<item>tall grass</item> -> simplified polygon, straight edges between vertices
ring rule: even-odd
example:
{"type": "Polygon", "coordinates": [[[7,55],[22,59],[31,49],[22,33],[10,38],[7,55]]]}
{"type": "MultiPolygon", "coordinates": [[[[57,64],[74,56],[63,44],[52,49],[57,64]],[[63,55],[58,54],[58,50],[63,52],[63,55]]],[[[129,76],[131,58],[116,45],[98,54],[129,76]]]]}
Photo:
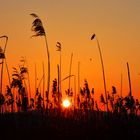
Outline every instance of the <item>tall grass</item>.
{"type": "Polygon", "coordinates": [[[105,75],[104,66],[102,54],[99,42],[95,34],[93,34],[91,38],[92,41],[95,37],[96,39],[99,51],[101,61],[102,69],[103,76],[104,88],[105,95],[106,101],[106,105],[107,113],[109,111],[108,106],[108,100],[106,86],[106,82],[105,75]]]}
{"type": "Polygon", "coordinates": [[[132,96],[132,91],[131,84],[130,71],[128,62],[127,61],[127,65],[128,75],[129,84],[129,88],[130,90],[129,95],[132,96]]]}
{"type": "Polygon", "coordinates": [[[2,59],[1,65],[2,63],[1,72],[1,79],[0,90],[0,94],[2,94],[3,90],[2,92],[3,82],[3,69],[5,57],[6,48],[7,48],[8,37],[4,35],[5,36],[0,36],[0,38],[5,38],[5,44],[3,50],[1,47],[0,58],[1,59],[2,59]]]}
{"type": "Polygon", "coordinates": [[[50,86],[50,56],[49,49],[47,41],[47,38],[45,30],[43,26],[43,24],[41,20],[38,15],[37,15],[33,13],[29,15],[33,16],[34,19],[35,17],[35,19],[32,24],[32,31],[36,32],[35,33],[33,36],[33,37],[44,36],[46,47],[47,52],[48,64],[48,74],[47,89],[46,93],[47,99],[47,109],[48,107],[49,98],[50,86]]]}
{"type": "Polygon", "coordinates": [[[70,93],[71,83],[71,79],[70,81],[71,77],[71,73],[72,65],[73,53],[71,53],[70,63],[69,72],[69,85],[68,88],[70,93]]]}

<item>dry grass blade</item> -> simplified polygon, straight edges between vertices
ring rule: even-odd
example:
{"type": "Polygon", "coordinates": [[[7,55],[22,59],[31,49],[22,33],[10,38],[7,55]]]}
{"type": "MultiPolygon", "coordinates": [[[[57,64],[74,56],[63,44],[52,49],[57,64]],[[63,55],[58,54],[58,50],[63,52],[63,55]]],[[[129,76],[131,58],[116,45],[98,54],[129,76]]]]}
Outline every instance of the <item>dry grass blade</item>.
{"type": "Polygon", "coordinates": [[[39,18],[38,17],[35,13],[31,13],[33,14],[29,14],[35,18],[39,18]]]}
{"type": "Polygon", "coordinates": [[[91,38],[92,41],[95,37],[95,34],[93,34],[91,38]]]}

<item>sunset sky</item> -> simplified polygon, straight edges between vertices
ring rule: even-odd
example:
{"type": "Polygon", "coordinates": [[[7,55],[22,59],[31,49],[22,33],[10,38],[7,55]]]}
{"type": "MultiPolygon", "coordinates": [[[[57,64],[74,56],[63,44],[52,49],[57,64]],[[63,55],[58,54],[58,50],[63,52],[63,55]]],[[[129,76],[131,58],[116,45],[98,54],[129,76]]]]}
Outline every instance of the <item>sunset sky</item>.
{"type": "MultiPolygon", "coordinates": [[[[12,74],[12,66],[17,67],[21,56],[26,57],[29,67],[30,76],[32,83],[32,88],[34,88],[34,69],[36,63],[37,67],[38,77],[40,79],[42,75],[42,62],[47,63],[46,51],[44,38],[42,37],[30,38],[34,34],[31,30],[31,26],[34,19],[29,15],[32,13],[36,13],[42,20],[47,36],[51,60],[51,86],[52,84],[52,80],[57,77],[57,64],[59,64],[59,52],[56,51],[56,42],[59,41],[62,45],[62,79],[69,75],[69,66],[71,53],[73,53],[72,74],[77,76],[78,70],[78,62],[80,62],[80,82],[82,87],[85,78],[87,79],[90,88],[94,87],[96,96],[97,96],[104,92],[103,88],[102,71],[99,53],[96,40],[89,40],[94,32],[96,34],[100,44],[103,55],[105,70],[107,85],[107,90],[111,92],[111,87],[112,85],[116,86],[118,92],[120,95],[120,89],[121,73],[123,77],[123,94],[127,95],[129,91],[129,88],[126,63],[128,62],[130,66],[130,71],[132,83],[132,93],[135,97],[140,99],[140,23],[140,0],[27,0],[1,0],[0,7],[0,35],[7,35],[9,38],[8,44],[6,52],[8,66],[10,70],[10,74],[12,74]]],[[[63,86],[63,90],[68,88],[68,84],[65,80],[62,84],[63,86]]],[[[2,46],[4,41],[1,38],[0,42],[0,46],[2,46]]],[[[45,65],[45,69],[47,72],[47,65],[45,65]]]]}

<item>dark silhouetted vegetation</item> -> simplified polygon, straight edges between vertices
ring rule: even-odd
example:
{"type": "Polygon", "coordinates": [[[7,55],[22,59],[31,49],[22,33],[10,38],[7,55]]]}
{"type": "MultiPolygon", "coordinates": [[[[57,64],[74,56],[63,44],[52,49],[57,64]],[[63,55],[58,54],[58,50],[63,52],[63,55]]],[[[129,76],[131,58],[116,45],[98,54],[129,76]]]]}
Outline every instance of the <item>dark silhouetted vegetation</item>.
{"type": "Polygon", "coordinates": [[[70,66],[68,76],[62,79],[61,74],[61,42],[56,42],[57,49],[60,53],[59,62],[59,66],[57,63],[57,71],[58,77],[52,81],[52,89],[50,89],[50,55],[47,40],[46,34],[41,19],[34,13],[30,15],[33,16],[34,20],[31,28],[34,33],[33,37],[44,36],[46,45],[47,55],[48,68],[47,75],[47,87],[45,90],[45,73],[44,62],[42,66],[43,71],[43,75],[37,86],[37,71],[35,67],[35,94],[33,98],[30,88],[30,81],[29,72],[27,64],[27,60],[22,59],[17,67],[13,67],[11,78],[8,70],[8,66],[6,62],[5,52],[8,39],[8,36],[1,36],[0,38],[5,38],[7,39],[3,50],[0,46],[0,61],[1,69],[0,92],[0,140],[7,139],[25,139],[39,139],[55,139],[66,140],[70,139],[85,140],[95,139],[101,140],[105,139],[109,140],[116,140],[135,139],[140,137],[140,118],[139,114],[140,108],[140,104],[139,100],[134,97],[132,93],[129,64],[127,64],[129,84],[130,92],[129,90],[128,95],[124,96],[121,88],[121,95],[119,94],[116,86],[112,85],[112,91],[107,91],[104,67],[102,55],[101,50],[99,43],[95,34],[92,35],[91,40],[92,40],[96,37],[98,47],[101,61],[103,75],[104,89],[104,93],[96,93],[94,87],[90,88],[89,84],[87,80],[85,80],[83,86],[80,85],[80,62],[78,62],[78,76],[72,73],[72,69],[73,53],[71,55],[70,62],[70,66]],[[5,93],[2,89],[3,85],[3,69],[4,63],[6,63],[9,85],[6,85],[5,93]],[[69,79],[68,88],[62,90],[62,81],[67,80],[65,79],[69,79]],[[63,106],[63,99],[62,101],[64,95],[70,103],[70,106],[63,106]],[[95,94],[100,94],[100,101],[95,100],[95,94]],[[78,93],[76,93],[76,77],[78,80],[78,93]],[[74,89],[71,83],[71,77],[74,77],[74,89]],[[26,85],[28,80],[28,86],[26,85]]]}

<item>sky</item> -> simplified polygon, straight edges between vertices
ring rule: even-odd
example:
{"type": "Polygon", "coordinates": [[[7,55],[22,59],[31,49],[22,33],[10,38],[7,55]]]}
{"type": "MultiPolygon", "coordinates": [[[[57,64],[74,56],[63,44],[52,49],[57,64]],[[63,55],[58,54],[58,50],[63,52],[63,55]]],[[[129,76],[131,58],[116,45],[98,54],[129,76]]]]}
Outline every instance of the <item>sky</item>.
{"type": "MultiPolygon", "coordinates": [[[[30,38],[34,34],[31,30],[31,26],[34,19],[29,15],[32,13],[36,13],[41,19],[46,32],[50,52],[51,66],[51,86],[52,84],[52,80],[57,77],[57,64],[59,64],[59,52],[56,51],[56,42],[59,41],[62,45],[62,79],[69,75],[69,69],[71,53],[73,53],[72,74],[76,75],[76,80],[77,82],[78,66],[78,62],[80,62],[80,84],[83,88],[84,79],[87,79],[90,88],[94,87],[95,91],[95,96],[99,97],[100,93],[104,93],[102,70],[98,48],[96,40],[90,40],[91,36],[95,33],[99,41],[103,57],[107,87],[107,91],[111,92],[112,85],[116,86],[118,94],[120,94],[121,78],[122,73],[122,88],[124,97],[129,93],[129,87],[126,62],[129,62],[132,87],[132,93],[135,97],[140,99],[139,92],[140,94],[140,64],[139,60],[140,44],[140,15],[139,17],[140,9],[140,0],[74,0],[30,0],[26,1],[20,0],[0,0],[0,35],[7,35],[9,39],[6,52],[7,61],[11,76],[12,74],[12,67],[18,67],[21,56],[24,56],[28,62],[32,88],[34,92],[33,86],[34,88],[35,63],[37,67],[37,75],[39,80],[42,75],[42,63],[45,62],[45,69],[47,72],[47,57],[44,38],[40,37],[30,38]]],[[[63,90],[68,88],[68,82],[67,80],[62,83],[63,90]]],[[[4,40],[0,39],[0,45],[3,46],[4,40]]],[[[4,79],[6,84],[6,69],[4,79]]],[[[72,83],[73,85],[73,78],[72,83]]]]}

